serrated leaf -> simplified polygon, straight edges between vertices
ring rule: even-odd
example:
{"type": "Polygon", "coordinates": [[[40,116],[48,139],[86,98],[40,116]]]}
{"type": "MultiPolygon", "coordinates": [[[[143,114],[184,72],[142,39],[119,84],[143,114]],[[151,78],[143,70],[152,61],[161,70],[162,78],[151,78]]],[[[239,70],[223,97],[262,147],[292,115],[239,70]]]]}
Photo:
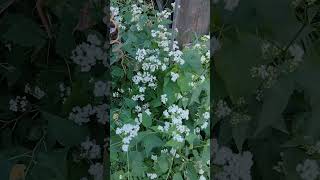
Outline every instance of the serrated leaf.
{"type": "Polygon", "coordinates": [[[84,126],[80,126],[74,123],[73,121],[66,119],[60,117],[49,113],[47,112],[42,112],[42,117],[46,120],[48,121],[48,136],[55,139],[61,143],[62,144],[69,147],[75,145],[76,145],[84,141],[88,134],[88,128],[84,126]]]}
{"type": "Polygon", "coordinates": [[[143,145],[144,143],[145,150],[147,155],[149,155],[152,150],[153,149],[158,147],[162,147],[164,143],[163,142],[159,137],[153,134],[145,136],[142,140],[143,145]]]}
{"type": "Polygon", "coordinates": [[[286,108],[289,101],[290,97],[293,92],[294,88],[293,80],[291,76],[288,76],[281,79],[270,89],[268,91],[265,96],[264,101],[261,112],[259,116],[259,120],[257,129],[255,133],[256,134],[260,132],[266,128],[266,127],[271,126],[282,118],[282,114],[285,109],[286,108]]]}
{"type": "Polygon", "coordinates": [[[257,37],[251,35],[245,34],[240,34],[238,42],[234,40],[224,40],[224,48],[223,48],[217,52],[216,57],[215,63],[217,72],[219,76],[224,83],[227,91],[230,97],[233,102],[237,102],[240,97],[245,97],[255,91],[259,84],[259,81],[251,77],[250,71],[252,67],[253,67],[260,63],[261,59],[261,53],[259,41],[257,37]]]}
{"type": "Polygon", "coordinates": [[[152,125],[152,117],[144,112],[142,114],[142,124],[146,127],[148,128],[149,127],[152,125]]]}

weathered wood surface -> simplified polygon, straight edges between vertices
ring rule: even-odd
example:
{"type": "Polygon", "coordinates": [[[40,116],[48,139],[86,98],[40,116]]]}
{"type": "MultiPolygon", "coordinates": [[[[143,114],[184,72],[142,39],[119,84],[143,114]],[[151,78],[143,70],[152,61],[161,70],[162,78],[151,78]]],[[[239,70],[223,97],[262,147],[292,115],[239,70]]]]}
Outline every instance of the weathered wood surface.
{"type": "Polygon", "coordinates": [[[210,20],[210,0],[181,0],[181,7],[179,10],[179,14],[177,20],[177,27],[179,31],[177,38],[178,42],[183,45],[183,44],[187,44],[190,43],[195,33],[198,35],[208,34],[209,30],[210,20]]]}

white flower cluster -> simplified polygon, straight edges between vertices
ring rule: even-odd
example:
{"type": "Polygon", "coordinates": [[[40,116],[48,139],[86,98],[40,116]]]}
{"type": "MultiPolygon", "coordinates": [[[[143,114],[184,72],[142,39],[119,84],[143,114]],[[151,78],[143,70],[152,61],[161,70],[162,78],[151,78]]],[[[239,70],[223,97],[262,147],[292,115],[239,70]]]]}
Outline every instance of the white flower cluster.
{"type": "Polygon", "coordinates": [[[296,167],[296,171],[300,174],[301,179],[306,180],[316,180],[319,176],[320,174],[320,170],[316,160],[306,159],[302,164],[298,164],[296,167]]]}
{"type": "Polygon", "coordinates": [[[202,114],[203,118],[207,121],[203,122],[203,124],[201,125],[201,129],[206,129],[208,127],[210,118],[210,113],[208,112],[206,112],[202,114]]]}
{"type": "Polygon", "coordinates": [[[152,37],[156,38],[157,41],[156,42],[161,49],[165,52],[169,52],[169,57],[171,57],[173,62],[183,65],[186,62],[182,59],[182,55],[183,53],[179,50],[178,43],[177,41],[173,41],[173,44],[170,43],[172,43],[170,38],[172,35],[172,33],[167,31],[169,30],[163,25],[158,25],[158,30],[151,30],[151,33],[152,37]],[[172,44],[172,48],[171,50],[171,46],[172,44]]]}
{"type": "Polygon", "coordinates": [[[65,102],[67,97],[70,96],[71,92],[71,88],[68,86],[66,87],[64,83],[60,83],[59,85],[60,95],[60,96],[62,99],[63,104],[65,102]]]}
{"type": "Polygon", "coordinates": [[[141,7],[139,7],[135,4],[134,4],[131,6],[132,10],[131,8],[132,16],[131,22],[135,22],[138,21],[143,11],[141,7]]]}
{"type": "Polygon", "coordinates": [[[96,164],[92,164],[89,169],[88,171],[90,175],[92,175],[94,178],[94,180],[103,180],[103,173],[104,169],[102,164],[100,163],[94,163],[96,164]]]}
{"type": "Polygon", "coordinates": [[[82,154],[81,152],[81,157],[91,159],[97,159],[101,158],[101,149],[100,145],[97,145],[95,141],[96,140],[91,140],[89,139],[91,138],[87,137],[86,141],[82,142],[81,144],[82,154]]]}
{"type": "Polygon", "coordinates": [[[132,79],[135,84],[138,85],[141,83],[143,88],[144,87],[147,86],[153,88],[153,89],[156,88],[157,84],[156,81],[156,77],[150,73],[149,72],[145,72],[141,73],[142,72],[137,72],[137,73],[132,79]]]}
{"type": "Polygon", "coordinates": [[[132,124],[124,124],[121,128],[117,128],[116,130],[116,134],[120,135],[124,135],[125,136],[122,140],[123,144],[122,146],[122,150],[125,152],[127,152],[129,147],[130,142],[136,135],[137,137],[138,132],[140,128],[140,123],[138,123],[134,125],[132,124]]]}
{"type": "Polygon", "coordinates": [[[43,97],[47,94],[37,86],[36,86],[33,88],[31,88],[30,84],[27,83],[25,86],[24,92],[33,96],[38,99],[44,98],[43,97]]]}
{"type": "Polygon", "coordinates": [[[22,97],[18,96],[14,99],[11,99],[9,102],[9,108],[11,111],[18,112],[25,112],[27,107],[29,103],[25,96],[22,97]]]}
{"type": "Polygon", "coordinates": [[[157,178],[158,177],[157,174],[153,173],[147,173],[147,177],[150,179],[152,179],[152,180],[157,178]]]}
{"type": "Polygon", "coordinates": [[[135,105],[135,112],[139,114],[137,114],[138,119],[137,117],[135,120],[137,123],[141,123],[142,117],[142,112],[144,112],[148,115],[149,115],[153,114],[150,112],[149,105],[147,102],[146,104],[144,104],[141,106],[137,105],[136,107],[135,105]]]}
{"type": "Polygon", "coordinates": [[[259,78],[263,80],[264,80],[264,85],[266,88],[270,88],[276,81],[280,74],[279,70],[276,67],[268,65],[262,65],[258,67],[253,67],[251,70],[251,77],[254,78],[258,77],[259,78]]]}
{"type": "MultiPolygon", "coordinates": [[[[119,89],[118,87],[117,91],[112,93],[112,97],[117,98],[119,98],[121,94],[125,93],[124,92],[124,90],[123,89],[119,89]]],[[[107,89],[108,91],[108,88],[107,89]]]]}
{"type": "Polygon", "coordinates": [[[171,74],[171,79],[173,82],[177,82],[175,81],[179,78],[179,74],[172,72],[171,72],[170,76],[171,74]]]}
{"type": "Polygon", "coordinates": [[[151,159],[154,161],[157,161],[158,158],[157,155],[151,155],[151,159]]]}
{"type": "Polygon", "coordinates": [[[215,176],[215,179],[220,180],[251,180],[251,168],[253,164],[251,152],[246,151],[241,154],[237,154],[233,153],[231,149],[227,147],[219,147],[219,146],[216,140],[214,138],[212,147],[214,148],[213,151],[213,163],[217,165],[222,166],[222,171],[217,173],[215,176]]]}
{"type": "Polygon", "coordinates": [[[169,130],[170,126],[174,126],[175,127],[177,131],[173,131],[172,133],[173,139],[174,140],[178,142],[182,142],[184,141],[184,137],[181,134],[185,133],[187,135],[189,134],[190,130],[187,126],[183,125],[183,120],[188,120],[189,118],[189,110],[184,110],[178,106],[174,104],[170,106],[169,105],[168,109],[163,112],[164,117],[168,119],[171,119],[171,123],[167,122],[166,121],[164,126],[158,126],[158,128],[159,130],[164,132],[169,130]]]}
{"type": "Polygon", "coordinates": [[[203,75],[199,76],[195,75],[192,75],[192,80],[193,81],[189,82],[189,87],[190,85],[193,89],[198,87],[198,86],[204,82],[205,82],[205,76],[203,75]]]}
{"type": "Polygon", "coordinates": [[[159,21],[162,21],[164,19],[168,19],[171,15],[173,13],[167,10],[163,10],[162,12],[158,12],[157,15],[159,21]]]}
{"type": "Polygon", "coordinates": [[[108,108],[107,104],[103,104],[95,106],[93,106],[90,104],[89,104],[85,106],[81,108],[82,107],[77,106],[73,108],[71,113],[69,115],[69,119],[72,120],[79,125],[82,125],[83,123],[87,123],[91,120],[92,116],[95,116],[96,121],[102,124],[106,124],[107,120],[107,108],[108,108]]]}
{"type": "MultiPolygon", "coordinates": [[[[122,23],[123,19],[122,15],[121,17],[119,13],[119,9],[120,8],[111,6],[110,8],[111,14],[113,17],[113,18],[116,22],[119,28],[123,29],[127,29],[126,28],[122,23]]],[[[115,30],[116,29],[110,28],[110,33],[113,33],[115,30]]],[[[109,20],[104,20],[107,22],[105,22],[107,25],[108,21],[109,20]]],[[[106,14],[108,13],[110,12],[106,12],[106,14]]],[[[108,17],[107,15],[106,17],[108,17]]]]}
{"type": "Polygon", "coordinates": [[[89,34],[87,38],[87,43],[85,42],[82,43],[77,46],[72,52],[72,56],[70,57],[73,61],[73,62],[81,67],[81,71],[83,72],[87,72],[91,70],[91,67],[96,65],[97,61],[97,60],[102,62],[106,67],[108,63],[107,60],[107,52],[104,52],[102,46],[101,48],[102,43],[97,36],[93,34],[89,34]]]}
{"type": "Polygon", "coordinates": [[[206,54],[201,56],[201,60],[200,58],[202,64],[208,64],[210,61],[210,51],[206,51],[208,52],[206,54]]]}
{"type": "Polygon", "coordinates": [[[219,100],[217,104],[217,106],[215,110],[215,115],[220,119],[224,118],[230,115],[232,111],[228,106],[226,102],[222,100],[219,100]]]}
{"type": "Polygon", "coordinates": [[[206,180],[206,176],[205,178],[203,169],[200,169],[198,173],[200,175],[199,180],[206,180]]]}
{"type": "Polygon", "coordinates": [[[168,150],[169,149],[163,149],[162,148],[161,153],[164,154],[170,155],[178,159],[179,157],[180,159],[180,155],[176,152],[176,149],[172,148],[171,148],[169,153],[168,150]]]}
{"type": "Polygon", "coordinates": [[[107,96],[108,94],[108,88],[109,90],[108,84],[102,81],[97,81],[96,83],[95,81],[94,88],[94,96],[96,97],[100,97],[107,96]]]}
{"type": "Polygon", "coordinates": [[[168,100],[167,96],[168,95],[164,94],[162,95],[161,96],[161,101],[163,104],[167,104],[166,103],[168,100]]]}
{"type": "Polygon", "coordinates": [[[312,155],[313,154],[317,154],[315,153],[320,154],[320,141],[316,142],[315,144],[308,147],[307,148],[307,153],[312,155]]]}
{"type": "MultiPolygon", "coordinates": [[[[286,57],[286,59],[278,65],[259,65],[261,66],[251,68],[251,76],[254,78],[259,78],[263,80],[263,86],[266,88],[270,88],[277,80],[282,73],[287,73],[292,72],[297,69],[297,68],[301,63],[303,61],[304,51],[299,45],[295,44],[288,48],[288,52],[290,57],[286,57]]],[[[265,59],[273,59],[280,55],[282,51],[275,45],[268,43],[263,43],[261,48],[262,52],[262,57],[265,59]]]]}
{"type": "Polygon", "coordinates": [[[290,49],[288,49],[292,57],[292,59],[289,64],[289,69],[291,72],[295,70],[301,63],[303,61],[304,51],[299,45],[295,44],[293,44],[293,45],[288,48],[290,49]]]}
{"type": "Polygon", "coordinates": [[[300,0],[293,0],[292,3],[294,7],[298,7],[302,2],[306,2],[309,6],[315,3],[316,2],[318,1],[316,0],[304,0],[306,1],[300,0]]]}

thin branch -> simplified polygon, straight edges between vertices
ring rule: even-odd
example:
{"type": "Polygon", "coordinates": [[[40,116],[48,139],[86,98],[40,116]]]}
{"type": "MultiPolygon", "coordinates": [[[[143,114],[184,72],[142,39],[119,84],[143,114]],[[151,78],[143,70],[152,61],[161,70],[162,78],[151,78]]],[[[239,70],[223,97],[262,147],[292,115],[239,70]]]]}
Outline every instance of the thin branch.
{"type": "Polygon", "coordinates": [[[15,2],[15,0],[10,0],[10,2],[9,0],[5,6],[1,8],[0,13],[1,14],[15,2]]]}
{"type": "Polygon", "coordinates": [[[45,132],[42,137],[37,143],[32,151],[32,154],[31,159],[25,172],[25,175],[27,175],[30,169],[32,164],[34,161],[35,156],[37,148],[39,147],[37,146],[41,146],[40,145],[45,138],[45,132]]]}
{"type": "Polygon", "coordinates": [[[156,1],[159,11],[163,11],[162,1],[160,0],[156,0],[156,1]]]}
{"type": "Polygon", "coordinates": [[[179,14],[179,9],[181,2],[180,4],[180,0],[176,0],[175,2],[174,15],[173,20],[172,31],[171,46],[172,51],[173,49],[173,48],[175,37],[177,25],[179,14]]]}
{"type": "Polygon", "coordinates": [[[37,0],[36,4],[36,8],[40,17],[41,21],[45,28],[49,38],[51,38],[51,34],[48,21],[45,16],[43,10],[42,5],[43,7],[43,0],[37,0]]]}

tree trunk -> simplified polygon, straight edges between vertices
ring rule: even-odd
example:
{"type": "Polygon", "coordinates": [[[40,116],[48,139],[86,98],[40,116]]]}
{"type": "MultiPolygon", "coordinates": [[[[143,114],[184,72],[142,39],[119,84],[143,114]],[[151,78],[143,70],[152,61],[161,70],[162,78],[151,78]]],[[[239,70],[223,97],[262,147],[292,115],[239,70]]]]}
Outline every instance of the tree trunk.
{"type": "Polygon", "coordinates": [[[195,34],[199,35],[208,34],[209,30],[210,20],[210,0],[181,0],[181,7],[179,10],[179,14],[177,20],[177,27],[179,32],[177,38],[178,42],[182,45],[190,43],[195,34]]]}

